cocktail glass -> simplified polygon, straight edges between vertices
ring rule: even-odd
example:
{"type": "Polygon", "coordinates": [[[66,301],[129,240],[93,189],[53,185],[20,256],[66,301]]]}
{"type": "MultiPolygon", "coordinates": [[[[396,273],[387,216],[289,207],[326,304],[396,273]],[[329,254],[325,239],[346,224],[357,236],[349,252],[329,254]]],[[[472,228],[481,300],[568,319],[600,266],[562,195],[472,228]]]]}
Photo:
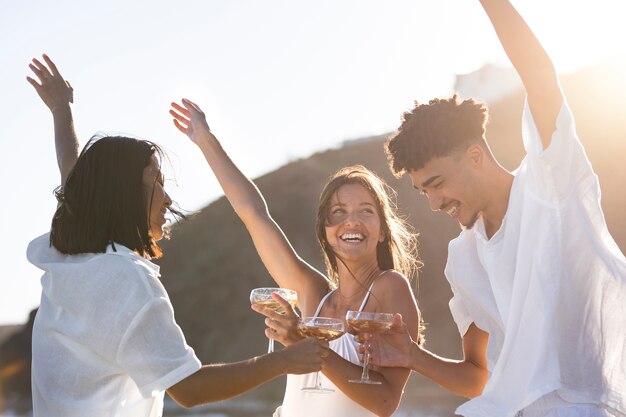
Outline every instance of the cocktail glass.
{"type": "MultiPolygon", "coordinates": [[[[342,336],[345,332],[345,323],[342,319],[322,317],[305,317],[300,319],[298,327],[300,334],[306,337],[314,337],[329,342],[342,336]]],[[[322,387],[320,377],[320,373],[318,370],[315,377],[315,384],[311,387],[306,387],[302,388],[302,391],[318,393],[330,393],[336,391],[331,388],[322,387]]]]}
{"type": "MultiPolygon", "coordinates": [[[[371,334],[384,332],[390,329],[393,321],[393,314],[385,313],[368,312],[352,311],[348,311],[346,315],[347,324],[358,334],[370,333],[371,334]]],[[[361,378],[357,380],[348,380],[352,383],[371,384],[377,385],[382,383],[369,378],[369,362],[370,358],[369,347],[369,342],[365,344],[365,350],[363,356],[363,370],[361,378]]]]}
{"type": "MultiPolygon", "coordinates": [[[[297,293],[293,290],[281,288],[256,288],[251,291],[250,296],[250,303],[267,308],[277,312],[280,314],[286,314],[281,304],[272,297],[272,293],[277,293],[286,300],[287,300],[294,308],[297,302],[297,293]]],[[[274,350],[274,340],[270,338],[268,346],[268,353],[272,353],[274,350]]]]}

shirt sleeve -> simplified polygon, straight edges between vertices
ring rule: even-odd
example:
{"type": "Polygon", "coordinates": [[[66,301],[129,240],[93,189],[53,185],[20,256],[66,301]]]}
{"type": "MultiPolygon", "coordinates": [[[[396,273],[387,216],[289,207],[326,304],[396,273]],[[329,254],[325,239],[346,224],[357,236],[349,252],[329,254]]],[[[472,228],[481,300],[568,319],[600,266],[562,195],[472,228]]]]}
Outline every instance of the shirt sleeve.
{"type": "Polygon", "coordinates": [[[454,320],[458,328],[461,337],[463,337],[474,320],[472,318],[468,310],[461,297],[455,294],[452,298],[449,303],[449,307],[454,320]]]}
{"type": "Polygon", "coordinates": [[[458,243],[457,239],[450,242],[448,251],[448,257],[444,273],[450,285],[453,295],[453,296],[449,303],[449,307],[454,320],[458,328],[461,337],[463,337],[474,320],[471,316],[462,296],[456,288],[455,290],[455,271],[453,259],[454,259],[455,248],[458,243]]]}
{"type": "Polygon", "coordinates": [[[583,180],[596,178],[592,170],[591,165],[576,132],[576,127],[572,113],[564,97],[556,121],[556,129],[551,138],[549,146],[544,150],[533,116],[527,101],[524,108],[522,127],[524,147],[527,153],[527,162],[530,169],[529,180],[537,196],[546,200],[551,200],[555,197],[559,200],[567,198],[576,187],[589,185],[594,187],[594,181],[587,182],[583,180]]]}
{"type": "Polygon", "coordinates": [[[192,348],[187,345],[183,333],[174,320],[174,314],[171,304],[167,298],[159,297],[145,305],[136,315],[130,324],[122,338],[117,354],[117,362],[130,376],[134,380],[143,396],[148,397],[167,389],[200,369],[201,363],[196,357],[192,348]]]}

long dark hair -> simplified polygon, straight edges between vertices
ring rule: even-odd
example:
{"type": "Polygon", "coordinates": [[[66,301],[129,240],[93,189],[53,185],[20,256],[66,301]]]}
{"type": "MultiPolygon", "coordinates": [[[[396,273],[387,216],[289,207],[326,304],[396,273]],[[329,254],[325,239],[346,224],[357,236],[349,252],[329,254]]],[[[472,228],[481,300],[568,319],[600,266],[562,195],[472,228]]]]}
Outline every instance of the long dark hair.
{"type": "MultiPolygon", "coordinates": [[[[100,138],[92,138],[82,151],[64,186],[55,191],[59,204],[52,221],[50,243],[63,254],[104,253],[108,245],[118,243],[149,259],[161,257],[162,252],[150,232],[149,210],[145,195],[143,183],[143,170],[151,163],[151,158],[155,155],[160,164],[166,154],[159,146],[149,141],[122,136],[107,136],[100,138]]],[[[178,210],[168,207],[170,211],[176,215],[184,217],[178,210]]]]}

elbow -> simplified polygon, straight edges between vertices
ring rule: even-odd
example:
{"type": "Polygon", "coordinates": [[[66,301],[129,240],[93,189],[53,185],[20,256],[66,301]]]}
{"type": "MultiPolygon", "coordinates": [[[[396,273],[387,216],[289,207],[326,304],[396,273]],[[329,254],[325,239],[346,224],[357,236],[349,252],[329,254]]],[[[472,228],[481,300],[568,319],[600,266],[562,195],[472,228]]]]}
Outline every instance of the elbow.
{"type": "Polygon", "coordinates": [[[376,415],[380,417],[391,417],[397,409],[398,407],[397,405],[393,407],[382,407],[380,410],[376,411],[376,415]]]}
{"type": "Polygon", "coordinates": [[[485,369],[483,373],[482,371],[471,384],[467,388],[464,396],[468,398],[475,398],[481,395],[487,382],[488,378],[488,373],[485,369]]]}
{"type": "Polygon", "coordinates": [[[176,401],[178,405],[179,405],[184,408],[189,409],[195,407],[196,405],[200,405],[192,401],[189,401],[186,399],[181,401],[176,401]]]}
{"type": "Polygon", "coordinates": [[[200,404],[200,403],[196,401],[192,396],[185,393],[175,392],[171,389],[167,391],[170,397],[179,405],[187,409],[194,407],[200,404]]]}
{"type": "Polygon", "coordinates": [[[200,397],[189,390],[188,387],[178,386],[174,386],[167,390],[168,395],[179,405],[187,409],[206,403],[200,397]]]}
{"type": "Polygon", "coordinates": [[[377,416],[382,417],[390,417],[394,414],[398,407],[400,403],[400,396],[396,399],[385,399],[376,409],[372,410],[377,416]]]}
{"type": "Polygon", "coordinates": [[[464,396],[467,398],[472,399],[477,397],[481,395],[483,390],[481,389],[483,388],[477,389],[476,390],[473,386],[472,388],[464,393],[464,396]]]}
{"type": "Polygon", "coordinates": [[[194,398],[193,396],[177,396],[175,397],[170,394],[170,397],[179,405],[184,408],[189,409],[205,403],[198,398],[194,398]]]}

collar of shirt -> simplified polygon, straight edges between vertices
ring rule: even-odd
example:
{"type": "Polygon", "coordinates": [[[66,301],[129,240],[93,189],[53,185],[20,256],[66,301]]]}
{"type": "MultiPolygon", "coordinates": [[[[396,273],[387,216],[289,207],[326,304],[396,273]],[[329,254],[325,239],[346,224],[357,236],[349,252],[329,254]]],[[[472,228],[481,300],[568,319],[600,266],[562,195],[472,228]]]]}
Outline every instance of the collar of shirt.
{"type": "Polygon", "coordinates": [[[108,245],[106,249],[106,254],[110,254],[122,256],[131,258],[143,264],[158,277],[160,274],[160,267],[149,260],[141,256],[135,252],[123,245],[115,242],[108,245]]]}

